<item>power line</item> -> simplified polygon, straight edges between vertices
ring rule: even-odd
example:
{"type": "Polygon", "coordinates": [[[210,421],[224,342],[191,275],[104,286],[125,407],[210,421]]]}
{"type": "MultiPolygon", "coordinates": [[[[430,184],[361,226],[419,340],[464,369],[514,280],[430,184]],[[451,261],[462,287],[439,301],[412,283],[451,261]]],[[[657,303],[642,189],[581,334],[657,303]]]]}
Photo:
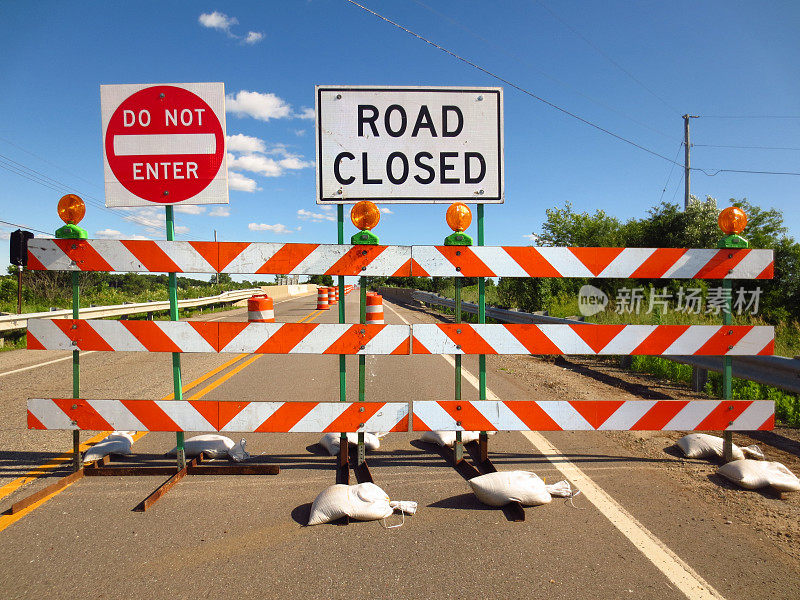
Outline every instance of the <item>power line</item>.
{"type": "MultiPolygon", "coordinates": [[[[670,179],[675,167],[675,164],[672,164],[666,181],[662,190],[661,195],[659,199],[659,204],[662,200],[665,192],[669,184],[670,179]]],[[[680,152],[681,148],[683,147],[683,143],[680,143],[676,152],[674,162],[677,160],[677,157],[680,152]]]]}
{"type": "Polygon", "coordinates": [[[31,168],[4,155],[0,154],[0,167],[46,187],[59,193],[66,193],[77,192],[88,203],[115,216],[127,221],[151,229],[155,229],[152,222],[133,215],[123,215],[115,210],[105,206],[102,201],[91,195],[76,189],[37,170],[31,168]]]}
{"type": "Polygon", "coordinates": [[[557,105],[514,83],[447,49],[415,32],[360,4],[354,0],[346,0],[346,1],[417,38],[447,54],[473,67],[495,79],[579,121],[630,145],[669,162],[675,162],[667,157],[613,132],[557,105]]]}
{"type": "Polygon", "coordinates": [[[533,0],[538,4],[565,27],[571,31],[604,58],[623,73],[676,114],[680,115],[681,111],[672,106],[665,100],[613,59],[600,48],[561,18],[552,10],[540,0],[533,0]]]}
{"type": "Polygon", "coordinates": [[[715,176],[720,173],[733,173],[756,174],[781,175],[785,175],[800,176],[800,172],[783,172],[771,171],[749,170],[727,169],[707,169],[692,167],[692,170],[699,171],[708,176],[715,176]],[[712,173],[709,171],[715,171],[712,173]]]}
{"type": "Polygon", "coordinates": [[[773,150],[796,151],[800,151],[800,147],[781,147],[759,146],[731,145],[698,144],[690,144],[693,146],[703,147],[722,148],[745,149],[754,149],[773,150]]]}
{"type": "Polygon", "coordinates": [[[707,118],[734,119],[800,119],[800,115],[699,115],[700,117],[707,118]]]}
{"type": "Polygon", "coordinates": [[[28,226],[9,222],[0,219],[0,223],[11,226],[16,227],[19,229],[23,229],[30,230],[47,235],[52,235],[52,233],[28,226]]]}
{"type": "Polygon", "coordinates": [[[485,44],[523,64],[550,80],[606,110],[614,113],[625,119],[666,138],[672,140],[677,138],[634,118],[622,111],[614,108],[592,97],[544,71],[529,61],[473,31],[457,20],[432,8],[420,0],[411,0],[416,4],[459,28],[485,44]]]}

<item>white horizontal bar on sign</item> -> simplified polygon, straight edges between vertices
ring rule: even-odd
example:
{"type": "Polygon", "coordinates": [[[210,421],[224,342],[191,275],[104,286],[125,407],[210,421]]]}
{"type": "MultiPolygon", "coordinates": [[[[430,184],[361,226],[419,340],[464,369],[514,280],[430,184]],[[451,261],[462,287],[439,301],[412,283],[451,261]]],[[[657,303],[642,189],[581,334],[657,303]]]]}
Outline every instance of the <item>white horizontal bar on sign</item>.
{"type": "Polygon", "coordinates": [[[146,155],[179,155],[214,154],[216,150],[216,139],[214,134],[210,133],[201,134],[154,134],[132,135],[114,135],[114,151],[117,156],[146,155]]]}

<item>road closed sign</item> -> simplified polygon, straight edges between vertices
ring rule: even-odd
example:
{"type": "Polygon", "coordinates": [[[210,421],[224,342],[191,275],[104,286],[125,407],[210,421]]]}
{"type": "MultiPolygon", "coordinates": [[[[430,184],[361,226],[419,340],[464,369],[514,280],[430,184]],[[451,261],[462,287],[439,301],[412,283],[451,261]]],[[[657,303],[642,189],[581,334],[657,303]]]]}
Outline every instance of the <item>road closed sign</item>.
{"type": "Polygon", "coordinates": [[[502,203],[504,198],[503,127],[502,88],[361,87],[317,86],[316,90],[317,204],[338,204],[370,200],[383,203],[450,203],[454,201],[477,203],[502,203]]]}
{"type": "Polygon", "coordinates": [[[228,204],[225,134],[224,83],[196,83],[189,84],[101,85],[101,101],[106,207],[146,206],[156,204],[228,204]]]}

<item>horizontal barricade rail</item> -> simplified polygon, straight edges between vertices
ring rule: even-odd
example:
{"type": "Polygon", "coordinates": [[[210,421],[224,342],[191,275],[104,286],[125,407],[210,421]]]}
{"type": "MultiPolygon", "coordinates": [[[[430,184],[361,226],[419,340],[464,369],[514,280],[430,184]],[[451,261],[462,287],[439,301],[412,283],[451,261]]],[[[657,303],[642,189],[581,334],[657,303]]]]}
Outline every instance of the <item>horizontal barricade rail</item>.
{"type": "Polygon", "coordinates": [[[582,401],[416,401],[413,405],[413,431],[443,430],[448,431],[551,431],[571,430],[592,431],[661,430],[669,431],[710,430],[731,430],[748,431],[774,429],[774,405],[773,401],[686,400],[582,401]]]}
{"type": "Polygon", "coordinates": [[[279,432],[285,433],[332,432],[404,432],[409,430],[409,406],[407,402],[362,402],[358,403],[324,402],[271,402],[142,400],[28,399],[28,429],[160,431],[279,432]]]}
{"type": "Polygon", "coordinates": [[[770,326],[640,325],[557,324],[549,325],[523,324],[420,324],[412,326],[412,354],[499,354],[586,355],[742,355],[772,354],[774,350],[774,328],[770,326]]]}
{"type": "Polygon", "coordinates": [[[734,430],[747,431],[772,429],[774,425],[774,403],[769,401],[691,400],[581,401],[418,401],[413,403],[412,427],[409,421],[409,402],[271,402],[50,399],[28,399],[28,429],[171,431],[268,432],[295,433],[357,432],[453,431],[539,431],[716,430],[734,430]]]}
{"type": "Polygon", "coordinates": [[[340,245],[252,242],[188,242],[179,241],[33,239],[28,242],[28,268],[34,270],[154,272],[357,276],[554,277],[715,279],[768,279],[773,277],[773,251],[760,249],[595,248],[510,246],[416,246],[340,245]]]}
{"type": "Polygon", "coordinates": [[[348,324],[218,322],[193,321],[119,321],[67,319],[34,321],[29,324],[27,335],[27,349],[163,352],[203,352],[280,354],[410,354],[410,327],[406,325],[370,325],[348,324]]]}
{"type": "Polygon", "coordinates": [[[601,325],[465,324],[372,325],[342,324],[211,322],[189,321],[174,322],[140,321],[65,320],[55,321],[35,321],[28,326],[28,349],[169,352],[222,352],[274,354],[484,354],[595,355],[766,355],[774,353],[774,328],[770,326],[601,325]]]}

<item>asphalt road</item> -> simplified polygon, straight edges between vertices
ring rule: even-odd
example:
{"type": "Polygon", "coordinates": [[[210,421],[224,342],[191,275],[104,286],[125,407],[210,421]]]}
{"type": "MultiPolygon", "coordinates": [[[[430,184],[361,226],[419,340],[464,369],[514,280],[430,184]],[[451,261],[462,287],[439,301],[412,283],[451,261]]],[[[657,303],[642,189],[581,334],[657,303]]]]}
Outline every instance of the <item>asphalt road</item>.
{"type": "MultiPolygon", "coordinates": [[[[84,478],[14,522],[0,515],[0,589],[4,598],[470,598],[729,598],[796,598],[800,583],[799,563],[753,529],[731,522],[675,478],[672,456],[649,457],[619,443],[619,434],[567,432],[544,434],[501,433],[490,439],[490,456],[497,468],[533,470],[549,483],[568,477],[582,492],[571,504],[557,498],[549,505],[527,508],[525,523],[508,522],[502,512],[479,504],[462,477],[412,434],[390,434],[368,458],[373,478],[393,499],[418,501],[420,510],[400,528],[384,529],[380,522],[304,527],[314,496],[335,481],[334,460],[314,449],[318,434],[246,434],[248,451],[265,457],[282,468],[278,476],[190,476],[181,481],[146,514],[130,510],[160,484],[164,477],[84,478]]],[[[15,350],[0,355],[0,487],[0,511],[55,479],[59,470],[8,492],[21,475],[70,449],[70,432],[25,430],[25,398],[70,396],[71,361],[43,363],[70,356],[66,353],[15,350]]],[[[211,400],[338,400],[338,356],[249,356],[183,354],[184,385],[217,370],[184,394],[211,400]]],[[[89,398],[163,398],[173,390],[169,354],[97,353],[82,356],[82,393],[89,398]]],[[[450,399],[453,393],[453,369],[446,357],[432,356],[367,357],[367,400],[450,399]]],[[[501,399],[529,399],[530,393],[514,373],[489,359],[488,386],[501,399]]],[[[277,321],[334,322],[336,310],[313,316],[315,298],[309,297],[276,304],[277,321]]],[[[174,433],[149,433],[135,443],[134,452],[161,454],[174,446],[174,433]]],[[[430,314],[386,304],[386,323],[435,322],[430,314]]],[[[477,375],[477,359],[465,359],[464,399],[478,399],[471,375],[477,375]]],[[[348,400],[357,399],[357,357],[348,357],[348,400]]],[[[348,321],[357,321],[357,294],[347,296],[348,321]]],[[[201,318],[246,320],[245,309],[201,318]]],[[[548,394],[546,386],[537,399],[568,399],[557,385],[548,394]]],[[[561,368],[553,366],[551,378],[557,382],[561,368]]]]}

